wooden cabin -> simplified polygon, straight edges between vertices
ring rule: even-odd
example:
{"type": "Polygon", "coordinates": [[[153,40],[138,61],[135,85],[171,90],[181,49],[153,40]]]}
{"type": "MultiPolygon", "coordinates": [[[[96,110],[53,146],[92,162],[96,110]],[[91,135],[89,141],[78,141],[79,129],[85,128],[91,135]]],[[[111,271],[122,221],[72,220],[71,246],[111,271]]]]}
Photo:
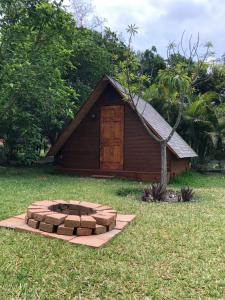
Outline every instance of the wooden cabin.
{"type": "MultiPolygon", "coordinates": [[[[50,156],[55,156],[56,168],[61,171],[67,173],[85,176],[101,177],[116,176],[133,179],[147,181],[159,181],[161,160],[160,153],[160,145],[150,135],[146,128],[146,124],[158,137],[166,138],[171,131],[171,127],[155,109],[148,103],[141,99],[137,98],[133,99],[133,104],[125,99],[126,94],[124,89],[118,82],[105,75],[97,85],[87,101],[83,105],[75,117],[61,135],[55,145],[53,145],[48,154],[50,156]]],[[[167,151],[168,157],[168,180],[174,176],[189,169],[190,162],[190,158],[198,156],[182,138],[178,133],[175,133],[169,142],[167,151]]]]}

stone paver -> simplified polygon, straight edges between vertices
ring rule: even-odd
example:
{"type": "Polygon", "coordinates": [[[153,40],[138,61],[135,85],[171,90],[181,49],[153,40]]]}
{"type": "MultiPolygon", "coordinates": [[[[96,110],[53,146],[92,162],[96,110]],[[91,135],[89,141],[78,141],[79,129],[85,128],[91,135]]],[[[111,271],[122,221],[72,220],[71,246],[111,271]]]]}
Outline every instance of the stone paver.
{"type": "Polygon", "coordinates": [[[86,228],[95,228],[96,226],[96,220],[91,216],[81,216],[81,225],[79,226],[86,228]]]}
{"type": "Polygon", "coordinates": [[[115,216],[110,214],[100,213],[99,213],[92,215],[93,219],[94,217],[95,219],[97,223],[97,224],[106,226],[111,224],[115,219],[115,216]]]}
{"type": "Polygon", "coordinates": [[[68,227],[63,226],[65,225],[62,225],[58,226],[57,230],[57,234],[62,235],[64,235],[73,236],[74,230],[74,228],[68,227]]]}
{"type": "Polygon", "coordinates": [[[106,226],[99,225],[97,224],[95,229],[94,230],[94,234],[97,235],[105,233],[107,230],[106,226]]]}
{"type": "Polygon", "coordinates": [[[33,219],[29,219],[28,222],[28,226],[29,226],[36,229],[39,227],[39,221],[37,221],[33,219]]]}
{"type": "Polygon", "coordinates": [[[70,204],[79,205],[81,201],[74,200],[70,200],[69,202],[70,204]]]}
{"type": "Polygon", "coordinates": [[[58,203],[62,204],[60,203],[67,204],[68,204],[68,202],[64,200],[54,200],[54,202],[58,203]]]}
{"type": "Polygon", "coordinates": [[[64,223],[64,221],[67,215],[59,213],[52,213],[54,214],[50,214],[45,217],[45,223],[47,223],[55,225],[62,225],[60,224],[64,223]]]}
{"type": "Polygon", "coordinates": [[[107,231],[110,231],[114,229],[116,225],[116,220],[114,220],[111,224],[107,226],[107,231]]]}
{"type": "Polygon", "coordinates": [[[31,204],[34,205],[38,205],[47,207],[58,203],[53,201],[48,200],[44,200],[42,201],[38,201],[34,203],[31,204]]]}
{"type": "Polygon", "coordinates": [[[33,218],[34,219],[38,221],[44,221],[47,215],[50,215],[55,213],[53,212],[47,211],[49,212],[33,212],[32,216],[33,218]]]}
{"type": "Polygon", "coordinates": [[[102,205],[102,206],[96,208],[95,210],[97,211],[110,210],[113,208],[111,207],[102,205]]]}
{"type": "Polygon", "coordinates": [[[74,236],[59,235],[54,233],[50,233],[38,230],[30,227],[26,224],[24,224],[16,227],[15,230],[18,232],[30,233],[38,235],[45,237],[52,238],[56,238],[56,239],[68,241],[74,238],[74,236]]]}
{"type": "Polygon", "coordinates": [[[0,227],[9,228],[13,229],[17,227],[19,225],[21,225],[25,223],[24,220],[14,217],[1,221],[0,222],[0,227]]]}
{"type": "Polygon", "coordinates": [[[67,216],[64,223],[66,227],[69,227],[76,228],[80,226],[80,216],[72,215],[71,216],[67,216]]]}
{"type": "Polygon", "coordinates": [[[84,228],[80,227],[78,229],[77,227],[76,235],[79,236],[91,236],[92,232],[92,229],[88,228],[84,228]]]}
{"type": "Polygon", "coordinates": [[[48,211],[46,208],[30,209],[28,207],[27,212],[27,217],[29,218],[33,218],[33,214],[39,212],[44,212],[48,211]]]}
{"type": "Polygon", "coordinates": [[[117,214],[117,219],[118,221],[129,222],[133,221],[135,217],[135,215],[129,215],[117,214]]]}
{"type": "Polygon", "coordinates": [[[44,206],[39,205],[41,206],[38,205],[29,205],[27,209],[34,209],[32,210],[39,209],[46,209],[46,207],[44,206]]]}
{"type": "Polygon", "coordinates": [[[26,214],[23,214],[15,216],[15,218],[19,218],[20,219],[25,220],[26,214]]]}
{"type": "Polygon", "coordinates": [[[46,237],[56,238],[62,240],[68,241],[72,244],[85,245],[96,248],[101,247],[116,235],[122,231],[135,217],[134,215],[127,215],[119,214],[111,207],[85,201],[73,201],[67,202],[63,200],[57,200],[53,201],[46,200],[33,203],[28,208],[26,214],[22,214],[6,220],[0,221],[0,227],[10,228],[20,232],[27,232],[40,235],[46,237]]]}
{"type": "Polygon", "coordinates": [[[117,215],[117,211],[112,209],[107,209],[109,210],[104,210],[104,213],[114,214],[117,215]]]}
{"type": "MultiPolygon", "coordinates": [[[[55,229],[55,225],[43,222],[40,222],[39,230],[40,229],[42,231],[53,233],[55,229]]],[[[29,226],[29,221],[28,224],[29,226]]]]}
{"type": "Polygon", "coordinates": [[[17,226],[16,226],[15,230],[18,232],[32,233],[38,235],[43,235],[44,232],[41,231],[37,229],[35,229],[31,227],[26,224],[22,224],[17,226]]]}
{"type": "Polygon", "coordinates": [[[95,209],[101,207],[101,204],[94,203],[83,201],[82,201],[78,204],[83,207],[95,209]]]}
{"type": "Polygon", "coordinates": [[[85,245],[96,248],[99,248],[103,246],[108,242],[114,237],[122,231],[115,229],[114,230],[98,235],[94,235],[86,237],[85,236],[77,237],[74,238],[69,241],[69,243],[80,245],[85,245]]]}
{"type": "Polygon", "coordinates": [[[130,222],[126,222],[116,221],[116,224],[115,229],[123,230],[129,223],[130,222]]]}

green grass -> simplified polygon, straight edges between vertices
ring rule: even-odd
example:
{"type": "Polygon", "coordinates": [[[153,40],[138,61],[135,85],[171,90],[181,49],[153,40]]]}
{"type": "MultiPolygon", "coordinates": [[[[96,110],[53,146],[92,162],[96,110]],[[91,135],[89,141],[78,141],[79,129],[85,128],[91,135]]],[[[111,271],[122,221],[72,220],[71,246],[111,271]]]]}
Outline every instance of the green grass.
{"type": "Polygon", "coordinates": [[[0,219],[4,219],[24,212],[28,204],[37,200],[48,199],[83,199],[110,205],[122,213],[136,214],[137,218],[125,231],[114,239],[104,248],[97,250],[83,246],[74,246],[62,241],[48,239],[33,235],[20,233],[4,229],[0,230],[0,300],[21,299],[52,299],[56,300],[61,299],[211,299],[219,298],[225,300],[225,176],[204,176],[192,172],[177,178],[170,187],[179,188],[185,184],[195,188],[196,198],[192,203],[178,203],[174,204],[164,203],[143,203],[137,200],[142,190],[147,185],[136,182],[115,179],[111,180],[101,180],[55,175],[48,169],[1,169],[0,171],[0,219]]]}

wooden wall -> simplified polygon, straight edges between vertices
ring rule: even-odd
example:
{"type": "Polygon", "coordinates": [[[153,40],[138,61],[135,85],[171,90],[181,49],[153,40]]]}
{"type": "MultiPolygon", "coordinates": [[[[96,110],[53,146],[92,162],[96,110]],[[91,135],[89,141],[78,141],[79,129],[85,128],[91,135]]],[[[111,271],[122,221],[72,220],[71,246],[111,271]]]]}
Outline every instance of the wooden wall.
{"type": "MultiPolygon", "coordinates": [[[[125,110],[125,133],[124,170],[130,170],[156,172],[160,172],[160,163],[161,159],[160,154],[160,145],[152,138],[149,135],[136,114],[127,104],[125,110]]],[[[170,165],[170,158],[171,156],[168,150],[168,169],[170,165]]]]}
{"type": "Polygon", "coordinates": [[[186,171],[190,169],[190,159],[185,158],[183,159],[179,159],[174,156],[173,156],[171,160],[171,177],[173,177],[186,171]]]}
{"type": "MultiPolygon", "coordinates": [[[[100,98],[64,145],[58,156],[57,162],[62,168],[77,169],[89,169],[97,170],[100,166],[99,159],[100,151],[99,147],[100,137],[100,107],[104,105],[125,105],[125,115],[124,119],[125,124],[124,131],[124,171],[132,172],[133,171],[142,173],[150,172],[155,173],[158,177],[160,170],[160,145],[153,139],[149,135],[136,114],[121,98],[121,97],[113,87],[109,85],[102,94],[100,98]]],[[[168,171],[170,172],[172,165],[173,167],[173,172],[176,173],[187,165],[183,163],[183,160],[175,159],[174,155],[168,150],[168,171]]]]}

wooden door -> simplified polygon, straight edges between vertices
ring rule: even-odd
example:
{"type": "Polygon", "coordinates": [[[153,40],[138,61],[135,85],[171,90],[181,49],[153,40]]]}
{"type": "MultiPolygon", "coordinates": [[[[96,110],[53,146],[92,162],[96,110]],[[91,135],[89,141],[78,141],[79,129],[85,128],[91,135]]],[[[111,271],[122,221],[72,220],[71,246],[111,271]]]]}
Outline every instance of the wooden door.
{"type": "Polygon", "coordinates": [[[101,109],[101,113],[100,136],[100,168],[107,170],[123,170],[123,161],[124,139],[124,106],[116,106],[103,106],[101,109]]]}

